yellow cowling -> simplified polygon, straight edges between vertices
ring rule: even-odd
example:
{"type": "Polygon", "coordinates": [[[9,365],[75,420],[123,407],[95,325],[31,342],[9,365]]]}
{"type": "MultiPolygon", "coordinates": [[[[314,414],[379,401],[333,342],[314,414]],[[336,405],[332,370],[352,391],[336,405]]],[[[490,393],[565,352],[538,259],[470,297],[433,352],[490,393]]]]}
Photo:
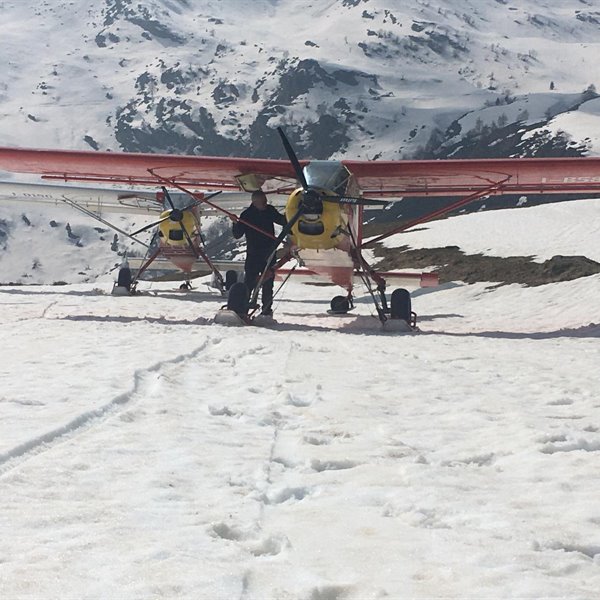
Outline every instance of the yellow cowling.
{"type": "MultiPolygon", "coordinates": [[[[340,205],[332,202],[323,202],[323,213],[315,220],[301,216],[292,228],[291,233],[294,244],[303,249],[316,249],[323,250],[337,247],[342,229],[346,229],[347,223],[347,217],[340,205]]],[[[288,199],[285,210],[287,221],[291,220],[297,212],[299,204],[302,198],[302,189],[293,192],[288,199]]],[[[334,197],[334,192],[323,192],[334,197]]]]}
{"type": "MultiPolygon", "coordinates": [[[[188,244],[187,240],[179,222],[168,219],[159,224],[159,238],[165,243],[171,246],[184,246],[188,244]]],[[[192,211],[188,210],[183,213],[183,218],[181,222],[187,233],[191,236],[196,228],[196,224],[192,211]]],[[[162,219],[168,217],[172,210],[162,211],[160,218],[162,219]]]]}

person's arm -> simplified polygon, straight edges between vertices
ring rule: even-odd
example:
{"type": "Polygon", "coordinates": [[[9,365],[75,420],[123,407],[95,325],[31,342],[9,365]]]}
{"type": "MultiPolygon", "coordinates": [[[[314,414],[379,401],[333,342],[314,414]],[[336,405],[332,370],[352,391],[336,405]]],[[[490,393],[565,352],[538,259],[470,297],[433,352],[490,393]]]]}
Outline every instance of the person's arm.
{"type": "Polygon", "coordinates": [[[245,235],[246,231],[246,227],[244,223],[238,220],[233,223],[232,228],[232,232],[235,239],[239,239],[245,235]]]}
{"type": "Polygon", "coordinates": [[[233,222],[232,231],[233,235],[235,239],[239,239],[243,237],[245,233],[246,228],[244,224],[238,221],[234,223],[233,222]]]}
{"type": "Polygon", "coordinates": [[[270,207],[272,211],[273,218],[273,222],[283,227],[287,224],[287,220],[284,214],[279,213],[279,212],[274,206],[270,205],[270,207]]]}

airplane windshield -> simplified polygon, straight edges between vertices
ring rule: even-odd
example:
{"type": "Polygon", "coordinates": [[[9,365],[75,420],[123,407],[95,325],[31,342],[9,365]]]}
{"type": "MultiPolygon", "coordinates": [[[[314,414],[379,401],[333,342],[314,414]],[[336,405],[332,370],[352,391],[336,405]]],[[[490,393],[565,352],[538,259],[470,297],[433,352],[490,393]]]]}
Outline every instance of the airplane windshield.
{"type": "Polygon", "coordinates": [[[304,169],[304,173],[308,185],[327,189],[342,195],[346,192],[346,186],[349,178],[349,174],[346,168],[340,162],[328,161],[311,161],[304,169]]]}

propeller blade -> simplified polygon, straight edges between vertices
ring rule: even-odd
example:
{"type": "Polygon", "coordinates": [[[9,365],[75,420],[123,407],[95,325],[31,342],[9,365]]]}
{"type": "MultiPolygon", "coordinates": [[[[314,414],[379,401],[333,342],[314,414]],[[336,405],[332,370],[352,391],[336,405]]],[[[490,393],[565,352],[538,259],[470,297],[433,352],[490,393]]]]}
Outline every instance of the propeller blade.
{"type": "Polygon", "coordinates": [[[386,200],[372,199],[361,197],[339,196],[323,196],[320,198],[324,201],[336,203],[340,204],[359,205],[365,205],[384,206],[390,203],[386,200]]]}
{"type": "Polygon", "coordinates": [[[285,135],[281,127],[277,127],[277,131],[278,131],[287,154],[290,161],[294,169],[296,176],[302,187],[305,191],[308,190],[308,185],[301,166],[297,157],[289,141],[285,135]]]}
{"type": "Polygon", "coordinates": [[[159,220],[149,224],[143,227],[132,233],[130,234],[133,236],[152,228],[155,227],[170,218],[170,215],[159,220]]]}
{"type": "Polygon", "coordinates": [[[302,204],[300,204],[297,211],[292,218],[282,229],[275,242],[275,251],[282,242],[291,231],[293,227],[298,220],[300,218],[304,211],[302,204]]]}
{"type": "Polygon", "coordinates": [[[152,247],[155,243],[159,235],[159,231],[157,228],[153,234],[149,244],[150,247],[152,247]]]}
{"type": "Polygon", "coordinates": [[[196,200],[182,209],[181,208],[182,212],[190,209],[196,206],[200,206],[203,202],[207,201],[216,196],[222,193],[222,189],[218,191],[214,192],[207,196],[202,198],[201,200],[196,200]]]}
{"type": "Polygon", "coordinates": [[[183,222],[180,222],[179,224],[189,246],[192,252],[196,258],[199,258],[199,255],[194,245],[190,235],[189,234],[183,224],[183,222]]]}
{"type": "Polygon", "coordinates": [[[165,186],[162,186],[162,190],[165,197],[172,210],[175,210],[175,207],[173,203],[169,193],[165,186]]]}

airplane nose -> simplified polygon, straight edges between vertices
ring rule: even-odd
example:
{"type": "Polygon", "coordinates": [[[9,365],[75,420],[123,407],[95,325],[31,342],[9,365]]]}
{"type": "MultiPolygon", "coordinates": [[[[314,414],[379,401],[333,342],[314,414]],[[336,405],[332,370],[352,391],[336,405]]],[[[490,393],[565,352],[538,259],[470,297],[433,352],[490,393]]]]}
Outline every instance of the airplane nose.
{"type": "Polygon", "coordinates": [[[320,196],[319,192],[313,189],[309,189],[304,192],[303,197],[303,201],[304,213],[307,214],[321,215],[323,211],[323,203],[320,196]]]}
{"type": "Polygon", "coordinates": [[[183,220],[183,213],[184,212],[179,209],[173,208],[169,216],[169,219],[174,222],[179,222],[183,220]]]}

